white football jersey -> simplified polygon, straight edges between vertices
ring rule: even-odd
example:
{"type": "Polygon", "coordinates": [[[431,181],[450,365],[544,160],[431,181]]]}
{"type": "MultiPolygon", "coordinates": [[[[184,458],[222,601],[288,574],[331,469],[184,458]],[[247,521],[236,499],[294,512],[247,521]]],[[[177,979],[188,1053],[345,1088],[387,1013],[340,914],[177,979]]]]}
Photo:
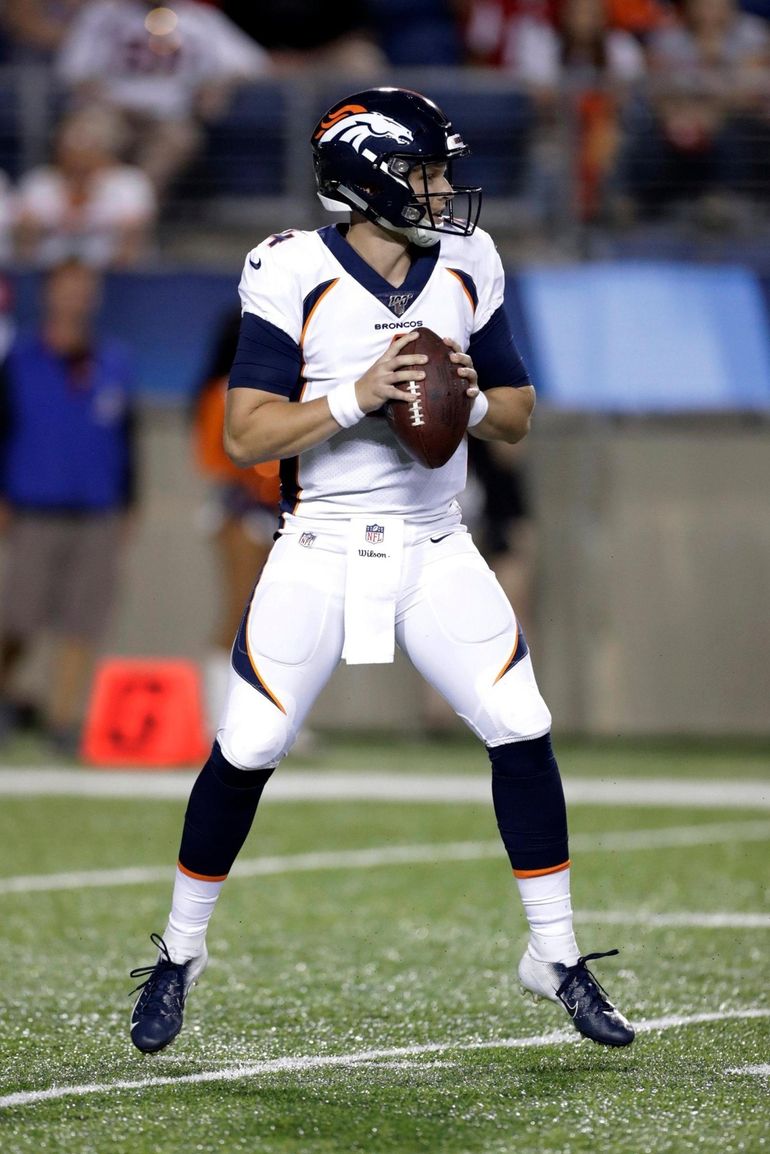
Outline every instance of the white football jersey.
{"type": "MultiPolygon", "coordinates": [[[[504,277],[501,261],[490,236],[478,228],[471,237],[442,236],[439,244],[419,251],[404,283],[397,289],[378,275],[349,245],[334,225],[315,231],[288,231],[268,238],[248,254],[240,284],[241,308],[282,331],[301,351],[301,378],[289,398],[300,403],[324,396],[342,382],[359,379],[383,353],[396,335],[423,326],[457,341],[464,350],[503,303],[504,277]]],[[[362,513],[396,514],[419,523],[445,514],[466,483],[467,446],[465,438],[446,466],[431,470],[414,461],[399,444],[382,413],[376,413],[294,458],[282,462],[283,511],[310,518],[343,518],[362,513]]]]}

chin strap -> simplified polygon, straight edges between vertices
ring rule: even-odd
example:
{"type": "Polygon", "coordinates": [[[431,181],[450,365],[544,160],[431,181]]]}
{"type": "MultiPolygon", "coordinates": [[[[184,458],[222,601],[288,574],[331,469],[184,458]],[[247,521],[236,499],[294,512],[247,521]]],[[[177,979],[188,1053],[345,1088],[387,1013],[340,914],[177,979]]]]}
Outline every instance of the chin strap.
{"type": "Polygon", "coordinates": [[[420,247],[429,247],[437,243],[441,234],[435,231],[431,231],[416,227],[412,227],[401,230],[410,242],[420,247]]]}
{"type": "Polygon", "coordinates": [[[381,217],[377,217],[373,220],[382,227],[405,237],[413,244],[419,247],[430,247],[438,242],[441,234],[437,231],[428,230],[417,226],[399,227],[395,226],[381,217]]]}

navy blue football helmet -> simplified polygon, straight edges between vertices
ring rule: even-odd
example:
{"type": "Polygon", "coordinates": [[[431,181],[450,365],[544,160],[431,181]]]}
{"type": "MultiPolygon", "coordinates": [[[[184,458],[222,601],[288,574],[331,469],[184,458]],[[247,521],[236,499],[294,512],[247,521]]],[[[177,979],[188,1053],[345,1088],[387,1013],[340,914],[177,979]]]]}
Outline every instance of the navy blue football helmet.
{"type": "Polygon", "coordinates": [[[468,147],[436,104],[421,94],[405,89],[384,87],[362,91],[337,102],[317,123],[311,138],[318,194],[324,206],[331,210],[352,209],[385,228],[405,234],[413,242],[427,246],[436,242],[436,233],[472,234],[478,221],[481,204],[481,188],[457,187],[449,198],[439,197],[439,207],[434,209],[428,192],[426,167],[438,163],[447,164],[447,179],[451,181],[451,160],[469,154],[468,147]],[[423,192],[415,192],[408,178],[415,169],[421,170],[423,192]]]}

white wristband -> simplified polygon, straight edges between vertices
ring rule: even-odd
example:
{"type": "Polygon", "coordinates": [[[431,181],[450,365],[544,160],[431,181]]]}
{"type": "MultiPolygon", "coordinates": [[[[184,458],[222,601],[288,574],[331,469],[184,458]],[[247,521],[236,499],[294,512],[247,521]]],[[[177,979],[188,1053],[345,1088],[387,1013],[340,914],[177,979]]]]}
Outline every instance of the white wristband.
{"type": "Polygon", "coordinates": [[[487,398],[483,392],[480,392],[474,399],[470,410],[470,414],[468,422],[468,427],[472,427],[479,424],[483,420],[487,413],[489,407],[489,403],[487,398]]]}
{"type": "Polygon", "coordinates": [[[327,396],[328,405],[333,419],[343,428],[350,428],[359,422],[366,414],[359,407],[356,396],[355,381],[349,381],[336,386],[327,396]]]}

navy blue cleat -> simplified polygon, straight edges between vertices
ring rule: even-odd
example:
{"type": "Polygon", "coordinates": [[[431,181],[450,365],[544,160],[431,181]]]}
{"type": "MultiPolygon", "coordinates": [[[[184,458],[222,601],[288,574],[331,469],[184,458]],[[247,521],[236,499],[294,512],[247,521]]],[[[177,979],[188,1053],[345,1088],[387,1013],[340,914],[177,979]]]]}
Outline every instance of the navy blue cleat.
{"type": "Polygon", "coordinates": [[[171,959],[166,944],[160,935],[154,933],[149,936],[159,951],[158,960],[153,965],[132,970],[129,976],[133,978],[146,976],[146,980],[134,989],[131,993],[141,992],[132,1009],[130,1029],[132,1042],[142,1053],[155,1053],[167,1046],[178,1034],[182,1028],[184,1007],[188,992],[205,969],[208,957],[205,945],[202,953],[184,963],[174,963],[171,959]]]}
{"type": "Polygon", "coordinates": [[[580,957],[573,966],[539,961],[527,951],[522,958],[518,970],[519,979],[525,991],[533,995],[534,999],[544,998],[563,1004],[577,1032],[599,1044],[617,1047],[631,1045],[635,1036],[635,1030],[609,1000],[604,990],[587,967],[586,962],[618,954],[618,949],[602,953],[593,953],[580,957]]]}

